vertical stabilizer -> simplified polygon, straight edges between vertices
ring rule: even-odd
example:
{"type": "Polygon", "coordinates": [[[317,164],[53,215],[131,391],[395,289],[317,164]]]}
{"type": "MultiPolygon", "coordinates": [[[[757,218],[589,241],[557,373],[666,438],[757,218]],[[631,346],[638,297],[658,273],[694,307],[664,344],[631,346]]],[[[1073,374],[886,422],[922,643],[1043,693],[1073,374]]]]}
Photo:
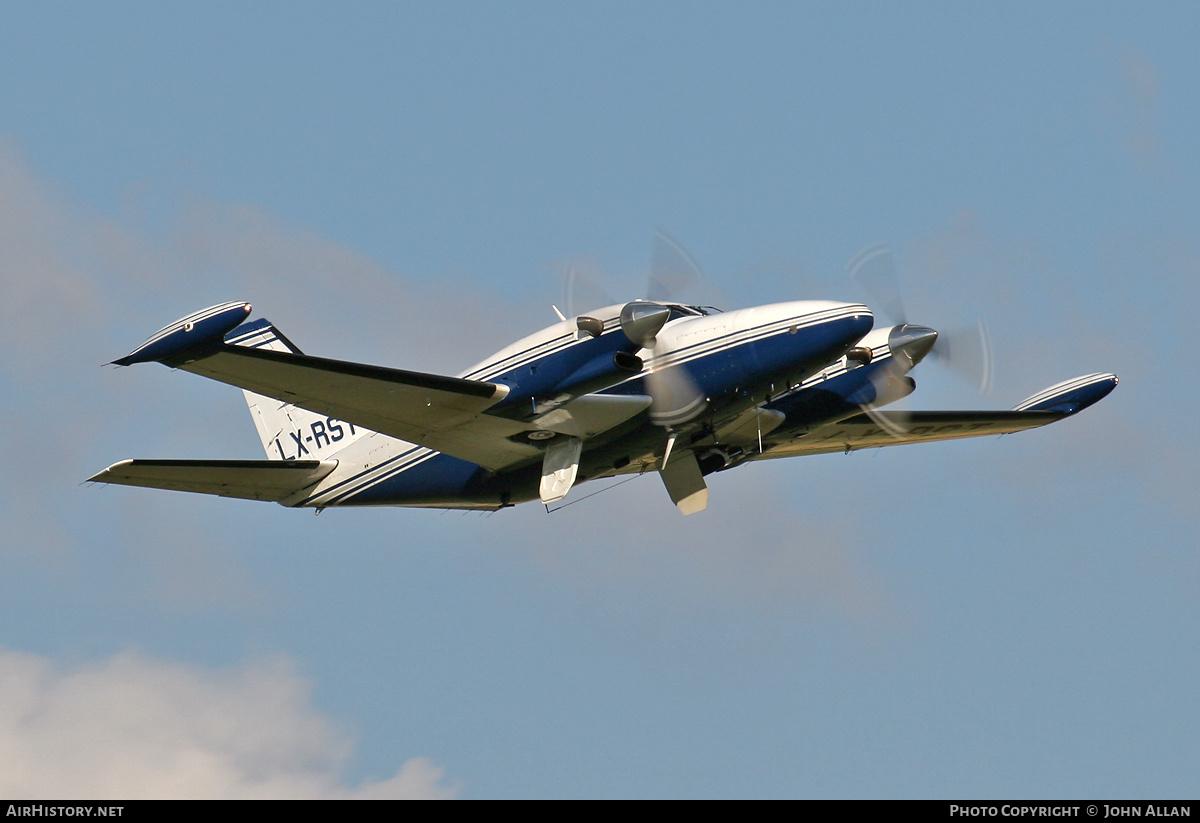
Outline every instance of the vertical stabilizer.
{"type": "MultiPolygon", "coordinates": [[[[267,457],[272,460],[327,459],[369,431],[349,423],[248,391],[243,391],[249,410],[267,457]]],[[[230,332],[225,339],[226,344],[297,354],[303,353],[265,318],[243,324],[230,332]]]]}

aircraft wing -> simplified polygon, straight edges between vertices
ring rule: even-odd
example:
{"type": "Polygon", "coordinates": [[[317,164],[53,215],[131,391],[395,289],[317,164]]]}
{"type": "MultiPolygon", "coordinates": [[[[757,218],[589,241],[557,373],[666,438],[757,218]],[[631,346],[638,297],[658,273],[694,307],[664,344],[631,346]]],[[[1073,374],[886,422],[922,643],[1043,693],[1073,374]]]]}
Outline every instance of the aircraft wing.
{"type": "Polygon", "coordinates": [[[1117,385],[1118,379],[1114,374],[1097,373],[1062,382],[1032,396],[1008,411],[896,411],[875,409],[839,422],[817,426],[805,432],[800,432],[748,459],[761,459],[849,451],[860,449],[1012,433],[1049,424],[1076,413],[1107,395],[1117,385]]]}
{"type": "Polygon", "coordinates": [[[505,397],[508,388],[502,385],[269,350],[224,345],[208,356],[179,364],[178,368],[285,402],[497,470],[542,454],[535,447],[508,439],[527,428],[515,421],[482,413],[505,397]]]}
{"type": "Polygon", "coordinates": [[[160,362],[378,432],[458,457],[496,471],[542,454],[526,442],[515,442],[509,438],[527,428],[515,421],[482,413],[506,397],[509,388],[501,384],[366,365],[287,352],[225,344],[222,337],[249,314],[249,304],[227,303],[204,310],[167,326],[131,354],[114,362],[122,366],[140,362],[160,362]]]}
{"type": "Polygon", "coordinates": [[[297,460],[291,461],[243,460],[124,460],[91,477],[89,481],[212,494],[221,496],[277,502],[319,481],[336,467],[337,461],[297,460]]]}
{"type": "Polygon", "coordinates": [[[1056,421],[1067,415],[1059,412],[993,411],[953,411],[897,412],[875,410],[871,416],[861,414],[840,422],[817,427],[790,440],[772,447],[760,455],[755,454],[749,459],[763,459],[849,451],[860,449],[1011,433],[1041,426],[1056,421]]]}

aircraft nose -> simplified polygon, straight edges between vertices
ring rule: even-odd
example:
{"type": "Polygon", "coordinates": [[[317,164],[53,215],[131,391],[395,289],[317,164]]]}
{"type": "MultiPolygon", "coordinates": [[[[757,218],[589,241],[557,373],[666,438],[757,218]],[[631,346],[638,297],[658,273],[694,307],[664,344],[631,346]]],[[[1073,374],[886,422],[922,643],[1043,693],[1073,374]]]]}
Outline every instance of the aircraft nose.
{"type": "Polygon", "coordinates": [[[874,318],[869,308],[862,304],[846,303],[821,304],[821,310],[827,317],[813,328],[816,333],[812,335],[813,354],[817,360],[828,361],[841,356],[850,347],[854,345],[870,332],[874,324],[874,318]]]}
{"type": "Polygon", "coordinates": [[[909,362],[911,367],[919,363],[932,349],[938,337],[938,333],[934,329],[923,326],[908,324],[904,324],[893,328],[888,337],[888,343],[893,355],[902,354],[909,362]]]}
{"type": "Polygon", "coordinates": [[[869,308],[861,304],[846,303],[842,304],[831,303],[824,305],[832,308],[831,316],[822,324],[830,342],[841,348],[837,356],[847,348],[855,344],[872,330],[874,323],[874,318],[869,308]]]}
{"type": "Polygon", "coordinates": [[[874,323],[874,318],[871,312],[867,307],[860,304],[847,304],[851,312],[849,325],[848,336],[853,336],[851,343],[856,342],[872,330],[874,323]]]}

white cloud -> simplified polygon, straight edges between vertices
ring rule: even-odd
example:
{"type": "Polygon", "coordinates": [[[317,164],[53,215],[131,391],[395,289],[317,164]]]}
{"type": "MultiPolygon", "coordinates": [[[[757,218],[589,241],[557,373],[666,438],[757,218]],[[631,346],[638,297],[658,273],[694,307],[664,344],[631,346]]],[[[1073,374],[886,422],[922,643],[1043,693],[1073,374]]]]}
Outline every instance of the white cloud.
{"type": "Polygon", "coordinates": [[[0,345],[8,352],[22,351],[22,358],[8,358],[4,369],[36,380],[50,358],[43,359],[47,345],[54,345],[64,328],[85,339],[89,336],[100,302],[95,285],[86,267],[80,265],[76,257],[79,250],[78,223],[53,188],[40,182],[25,166],[18,150],[11,142],[0,140],[0,281],[5,299],[0,302],[0,345]]]}
{"type": "Polygon", "coordinates": [[[0,795],[66,798],[452,798],[457,791],[443,782],[443,771],[425,758],[410,759],[391,778],[347,786],[341,774],[353,744],[345,732],[313,708],[308,685],[283,657],[218,671],[158,661],[134,652],[63,670],[46,658],[13,650],[0,653],[0,795]]]}

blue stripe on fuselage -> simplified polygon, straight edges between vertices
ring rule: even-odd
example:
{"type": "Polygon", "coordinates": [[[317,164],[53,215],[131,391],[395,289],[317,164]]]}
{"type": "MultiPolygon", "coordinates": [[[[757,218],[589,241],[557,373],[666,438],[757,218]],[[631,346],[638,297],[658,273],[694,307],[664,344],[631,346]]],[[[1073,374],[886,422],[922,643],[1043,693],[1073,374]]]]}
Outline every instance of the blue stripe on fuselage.
{"type": "Polygon", "coordinates": [[[773,381],[779,391],[800,382],[808,373],[824,367],[870,330],[871,317],[843,316],[810,324],[791,331],[795,318],[776,323],[767,329],[735,333],[724,337],[741,335],[742,339],[683,362],[701,390],[712,399],[744,391],[759,395],[771,391],[770,385],[773,381]]]}
{"type": "MultiPolygon", "coordinates": [[[[684,352],[716,344],[720,347],[683,361],[700,388],[719,407],[741,391],[768,391],[771,380],[798,380],[802,374],[825,366],[870,329],[871,317],[844,316],[799,327],[792,333],[790,324],[802,317],[777,322],[768,327],[735,332],[673,352],[670,359],[684,352]]],[[[466,498],[484,502],[484,496],[500,505],[500,484],[485,482],[490,475],[471,462],[414,446],[380,464],[362,470],[306,499],[297,505],[436,505],[466,498]]],[[[640,375],[611,389],[609,393],[643,393],[645,384],[640,375]]],[[[527,474],[530,466],[515,469],[527,474]]],[[[552,354],[538,361],[553,359],[552,354]]],[[[647,417],[644,427],[652,426],[647,417]]]]}
{"type": "MultiPolygon", "coordinates": [[[[435,452],[432,456],[372,482],[336,500],[336,505],[451,505],[469,496],[473,486],[480,486],[491,474],[474,463],[440,453],[435,452]]],[[[494,501],[498,505],[502,502],[497,494],[494,501]]]]}

